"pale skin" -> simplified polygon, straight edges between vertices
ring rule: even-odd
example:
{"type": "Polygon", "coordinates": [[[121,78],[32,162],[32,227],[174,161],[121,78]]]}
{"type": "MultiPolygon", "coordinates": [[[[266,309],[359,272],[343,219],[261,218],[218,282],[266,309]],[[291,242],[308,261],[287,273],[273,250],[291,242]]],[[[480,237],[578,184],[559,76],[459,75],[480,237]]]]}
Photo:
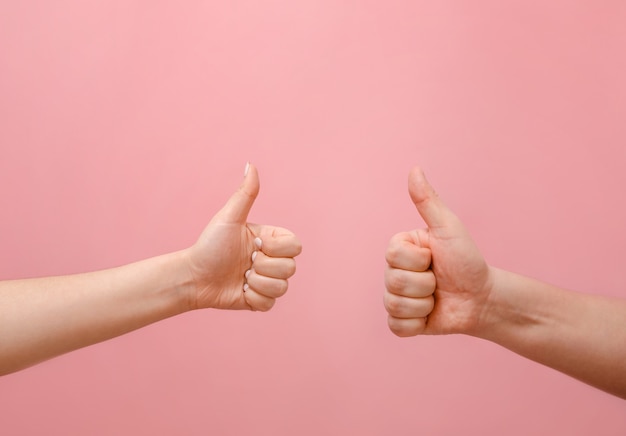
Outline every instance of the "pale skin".
{"type": "Polygon", "coordinates": [[[388,313],[388,325],[394,334],[403,337],[425,334],[466,334],[492,341],[530,359],[560,371],[607,392],[626,399],[626,300],[570,291],[488,265],[462,223],[437,195],[419,168],[414,168],[409,175],[409,194],[427,227],[397,234],[391,238],[386,254],[386,260],[384,305],[388,313]]]}
{"type": "Polygon", "coordinates": [[[212,219],[195,244],[187,249],[107,270],[75,275],[0,282],[0,375],[13,372],[70,351],[115,337],[150,324],[188,311],[205,308],[268,311],[287,290],[289,278],[295,273],[295,258],[301,251],[301,243],[291,231],[278,227],[247,223],[247,217],[259,191],[259,180],[256,168],[248,164],[243,183],[226,204],[212,219]]]}

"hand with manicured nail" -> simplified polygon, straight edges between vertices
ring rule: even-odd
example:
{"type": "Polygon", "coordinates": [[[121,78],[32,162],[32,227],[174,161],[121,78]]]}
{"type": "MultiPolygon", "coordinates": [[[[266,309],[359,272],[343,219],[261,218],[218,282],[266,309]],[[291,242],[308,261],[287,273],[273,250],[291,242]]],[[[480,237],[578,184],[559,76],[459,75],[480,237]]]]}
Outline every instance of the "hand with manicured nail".
{"type": "Polygon", "coordinates": [[[16,371],[61,354],[115,337],[150,324],[194,309],[205,308],[269,310],[277,299],[287,291],[287,279],[295,273],[294,257],[301,252],[301,244],[293,233],[281,228],[247,223],[247,216],[259,191],[257,168],[248,165],[243,184],[210,222],[195,245],[189,248],[101,271],[57,277],[0,281],[0,375],[16,371]]]}
{"type": "Polygon", "coordinates": [[[553,368],[610,393],[626,399],[626,300],[570,291],[488,265],[462,223],[446,206],[437,195],[419,168],[414,168],[409,175],[409,194],[427,228],[396,234],[390,241],[386,255],[388,265],[385,274],[386,291],[384,295],[384,304],[388,314],[388,325],[397,336],[410,336],[424,334],[464,333],[492,341],[528,358],[553,368]]]}
{"type": "Polygon", "coordinates": [[[276,299],[284,294],[288,287],[288,280],[295,272],[296,267],[294,257],[301,253],[301,243],[292,232],[279,227],[246,223],[248,215],[259,192],[259,179],[257,169],[252,165],[247,165],[243,183],[210,222],[195,245],[189,251],[189,263],[194,283],[192,301],[193,308],[244,309],[266,311],[272,308],[276,299]]]}

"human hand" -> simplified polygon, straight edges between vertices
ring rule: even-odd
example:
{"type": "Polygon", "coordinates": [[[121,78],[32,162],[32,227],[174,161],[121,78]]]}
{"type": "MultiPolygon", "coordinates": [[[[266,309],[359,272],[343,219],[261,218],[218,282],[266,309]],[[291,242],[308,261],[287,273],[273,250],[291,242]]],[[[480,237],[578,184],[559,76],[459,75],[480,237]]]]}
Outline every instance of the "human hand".
{"type": "Polygon", "coordinates": [[[289,278],[295,273],[296,267],[294,257],[301,253],[301,243],[293,233],[285,229],[278,227],[247,223],[247,217],[259,191],[259,181],[257,169],[252,165],[248,165],[242,184],[225,205],[212,219],[194,246],[188,250],[188,261],[193,283],[191,302],[193,308],[244,309],[266,311],[272,308],[276,299],[287,291],[289,278]]]}
{"type": "Polygon", "coordinates": [[[384,305],[389,314],[388,321],[389,328],[398,336],[413,336],[419,334],[474,333],[479,327],[481,315],[489,297],[491,286],[491,270],[460,220],[447,208],[427,181],[421,169],[415,167],[409,174],[409,195],[428,228],[395,234],[391,239],[386,253],[387,267],[385,273],[385,284],[387,289],[384,296],[384,305]]]}

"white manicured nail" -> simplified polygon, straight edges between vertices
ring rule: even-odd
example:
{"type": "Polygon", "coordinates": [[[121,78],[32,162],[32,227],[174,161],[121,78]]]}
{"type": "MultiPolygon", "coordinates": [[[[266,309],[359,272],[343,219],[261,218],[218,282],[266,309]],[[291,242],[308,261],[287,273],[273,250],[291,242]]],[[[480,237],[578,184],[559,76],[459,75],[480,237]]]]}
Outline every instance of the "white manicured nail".
{"type": "Polygon", "coordinates": [[[246,283],[245,285],[244,283],[243,290],[245,292],[249,289],[249,285],[246,283]]]}
{"type": "Polygon", "coordinates": [[[262,240],[258,237],[256,237],[254,241],[255,245],[260,249],[262,246],[262,240]]]}
{"type": "Polygon", "coordinates": [[[248,162],[247,161],[244,173],[244,179],[247,175],[250,167],[250,163],[248,162]]]}
{"type": "Polygon", "coordinates": [[[251,258],[252,260],[253,263],[254,261],[257,256],[257,251],[254,251],[252,254],[251,258]]]}
{"type": "Polygon", "coordinates": [[[245,274],[245,278],[248,279],[251,273],[251,269],[250,269],[246,271],[245,274]]]}

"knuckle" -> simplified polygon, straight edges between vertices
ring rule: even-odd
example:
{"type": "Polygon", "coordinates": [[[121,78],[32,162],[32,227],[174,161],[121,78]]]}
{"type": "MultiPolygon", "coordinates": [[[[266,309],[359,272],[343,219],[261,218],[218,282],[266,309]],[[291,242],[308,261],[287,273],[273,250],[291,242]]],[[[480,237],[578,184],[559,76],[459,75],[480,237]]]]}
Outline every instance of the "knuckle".
{"type": "Polygon", "coordinates": [[[418,271],[423,272],[427,271],[431,264],[430,252],[425,252],[420,254],[414,258],[415,266],[418,271]]]}
{"type": "Polygon", "coordinates": [[[415,309],[414,315],[425,317],[429,315],[432,311],[434,307],[434,298],[431,294],[431,296],[423,297],[419,299],[419,305],[415,309]]]}
{"type": "Polygon", "coordinates": [[[434,293],[437,284],[436,277],[433,271],[427,271],[425,277],[426,277],[425,282],[425,288],[432,292],[430,294],[434,293]]]}
{"type": "Polygon", "coordinates": [[[402,326],[403,327],[399,327],[394,330],[392,330],[396,336],[401,337],[407,337],[414,336],[418,333],[414,333],[412,330],[402,326]]]}
{"type": "Polygon", "coordinates": [[[266,298],[261,301],[257,304],[256,308],[258,311],[265,312],[269,311],[273,307],[275,303],[275,299],[271,298],[266,298]]]}
{"type": "Polygon", "coordinates": [[[276,295],[279,297],[283,296],[287,291],[288,289],[288,282],[285,280],[280,280],[276,286],[276,295]]]}
{"type": "Polygon", "coordinates": [[[415,298],[424,298],[431,297],[435,291],[435,285],[428,279],[422,280],[416,283],[413,292],[415,298]]]}
{"type": "Polygon", "coordinates": [[[288,259],[288,260],[285,266],[285,274],[289,277],[293,276],[295,274],[296,270],[296,263],[294,259],[288,259]]]}
{"type": "Polygon", "coordinates": [[[384,304],[385,308],[390,315],[394,316],[398,316],[403,312],[404,306],[400,298],[392,294],[387,292],[384,297],[384,304]]]}
{"type": "Polygon", "coordinates": [[[387,288],[391,291],[400,292],[406,287],[407,283],[406,277],[398,271],[393,269],[388,269],[386,276],[386,282],[387,288]]]}
{"type": "Polygon", "coordinates": [[[424,315],[426,316],[432,312],[434,308],[435,304],[435,300],[433,295],[428,296],[430,297],[426,297],[426,309],[427,313],[424,315]]]}
{"type": "Polygon", "coordinates": [[[390,329],[396,336],[401,337],[405,337],[407,336],[402,328],[398,326],[392,325],[389,326],[390,329]]]}
{"type": "Polygon", "coordinates": [[[408,337],[417,335],[419,333],[419,329],[416,328],[416,323],[412,323],[413,320],[402,320],[390,317],[388,319],[388,325],[390,329],[396,336],[401,337],[408,337]]]}
{"type": "Polygon", "coordinates": [[[301,254],[302,250],[302,244],[297,238],[294,242],[294,252],[295,252],[294,256],[301,254]]]}
{"type": "Polygon", "coordinates": [[[385,254],[385,258],[388,264],[393,266],[393,265],[397,264],[397,262],[400,257],[400,251],[399,246],[398,244],[390,243],[390,244],[387,249],[385,254]]]}

